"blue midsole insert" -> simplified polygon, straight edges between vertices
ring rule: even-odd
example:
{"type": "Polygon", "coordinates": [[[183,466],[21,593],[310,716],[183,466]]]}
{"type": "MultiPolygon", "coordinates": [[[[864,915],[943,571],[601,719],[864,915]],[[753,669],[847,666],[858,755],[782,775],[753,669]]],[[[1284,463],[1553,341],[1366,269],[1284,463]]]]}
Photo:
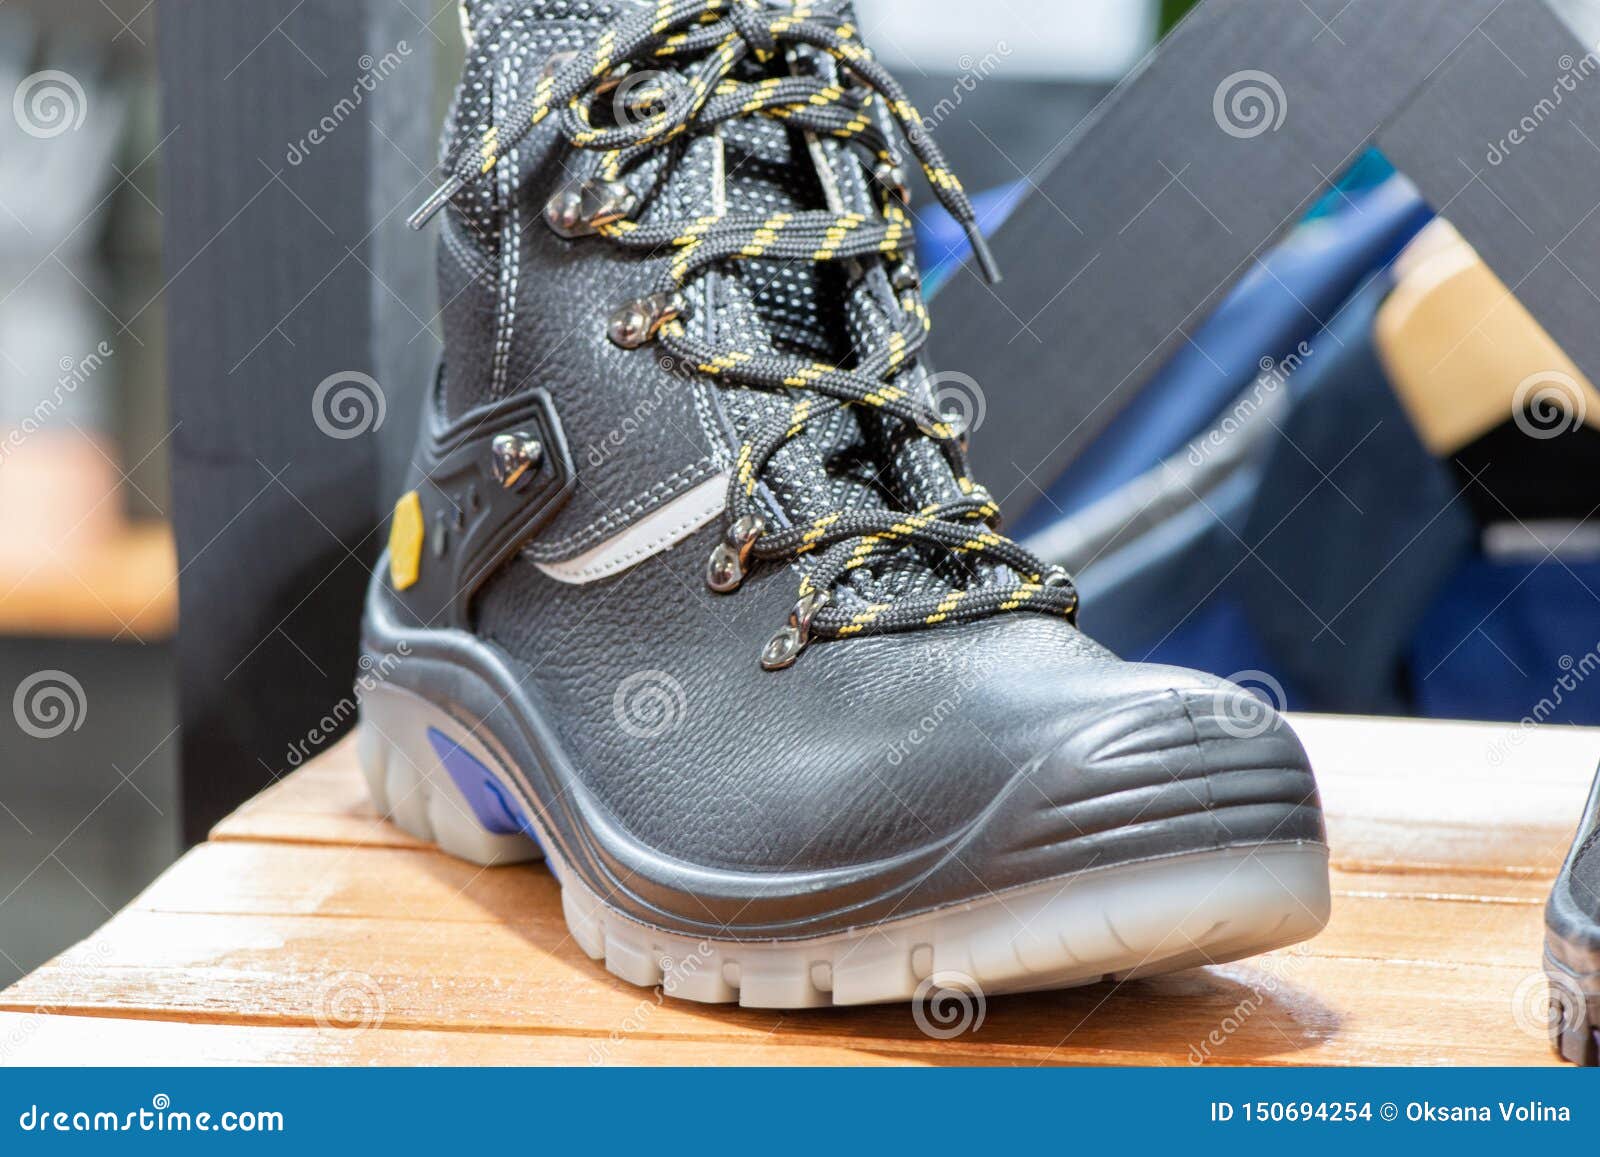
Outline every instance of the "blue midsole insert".
{"type": "Polygon", "coordinates": [[[462,747],[439,730],[429,727],[427,737],[441,763],[473,810],[481,826],[490,833],[500,835],[522,834],[534,838],[534,831],[520,805],[491,771],[462,747]]]}

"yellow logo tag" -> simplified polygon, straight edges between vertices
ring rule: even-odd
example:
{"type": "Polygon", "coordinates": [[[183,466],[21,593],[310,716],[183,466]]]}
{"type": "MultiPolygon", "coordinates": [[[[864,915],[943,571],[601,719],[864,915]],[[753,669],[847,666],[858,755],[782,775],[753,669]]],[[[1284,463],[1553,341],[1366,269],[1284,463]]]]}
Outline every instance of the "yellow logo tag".
{"type": "Polygon", "coordinates": [[[401,497],[395,506],[389,540],[389,557],[391,581],[396,590],[403,591],[414,585],[418,581],[425,534],[423,514],[419,496],[414,490],[401,497]]]}

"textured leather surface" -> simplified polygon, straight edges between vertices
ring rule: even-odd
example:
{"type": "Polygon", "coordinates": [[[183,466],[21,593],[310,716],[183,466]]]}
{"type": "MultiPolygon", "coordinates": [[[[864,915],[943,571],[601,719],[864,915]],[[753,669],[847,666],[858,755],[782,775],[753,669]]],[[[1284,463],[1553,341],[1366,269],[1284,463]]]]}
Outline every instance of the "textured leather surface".
{"type": "MultiPolygon", "coordinates": [[[[823,868],[891,856],[949,836],[994,800],[1019,773],[1033,771],[1038,792],[1089,795],[1128,788],[1115,773],[1089,771],[1101,754],[1086,733],[1105,735],[1107,746],[1131,742],[1106,730],[1106,720],[1127,705],[1176,690],[1233,704],[1229,684],[1198,673],[1119,661],[1062,621],[1017,615],[959,627],[816,646],[788,671],[765,672],[757,665],[758,650],[789,613],[796,577],[786,570],[764,574],[730,597],[710,595],[699,576],[716,534],[710,530],[617,579],[593,588],[563,588],[526,566],[509,567],[486,587],[481,600],[482,634],[525,670],[598,801],[633,835],[667,855],[738,869],[823,868]],[[661,716],[629,700],[629,688],[660,689],[661,716]],[[644,711],[629,728],[629,709],[644,711]]],[[[1180,757],[1193,746],[1179,718],[1172,742],[1150,742],[1149,773],[1170,780],[1207,770],[1180,757]]],[[[1292,773],[1262,798],[1299,801],[1312,792],[1304,756],[1298,755],[1292,773]]],[[[1244,766],[1253,760],[1246,743],[1236,753],[1244,766]]],[[[1302,828],[1289,838],[1319,838],[1302,828]]]]}

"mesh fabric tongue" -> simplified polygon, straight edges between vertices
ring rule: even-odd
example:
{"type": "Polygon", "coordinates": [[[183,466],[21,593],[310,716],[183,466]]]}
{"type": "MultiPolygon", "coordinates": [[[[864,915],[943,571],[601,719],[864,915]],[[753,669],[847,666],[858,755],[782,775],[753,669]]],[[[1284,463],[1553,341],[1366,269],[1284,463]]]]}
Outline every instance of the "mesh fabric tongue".
{"type": "MultiPolygon", "coordinates": [[[[846,264],[743,259],[707,277],[697,291],[696,320],[721,348],[771,350],[846,365],[856,360],[852,350],[880,350],[887,345],[887,277],[875,264],[852,284],[846,264]]],[[[763,482],[785,516],[797,524],[830,512],[877,508],[904,510],[961,497],[948,466],[932,442],[853,406],[838,411],[783,447],[762,474],[763,482]]],[[[767,117],[750,117],[724,123],[718,139],[696,140],[676,168],[656,209],[682,220],[703,214],[714,199],[720,174],[724,211],[735,215],[829,208],[823,181],[804,134],[767,117]]],[[[906,594],[948,591],[952,584],[910,547],[869,570],[852,571],[850,588],[836,592],[841,601],[884,602],[906,594]]],[[[718,398],[741,438],[791,409],[793,399],[753,389],[723,389],[718,398]]],[[[831,141],[822,144],[827,166],[846,209],[876,215],[876,197],[856,156],[831,141]]],[[[810,60],[807,66],[831,71],[831,62],[810,60]]]]}

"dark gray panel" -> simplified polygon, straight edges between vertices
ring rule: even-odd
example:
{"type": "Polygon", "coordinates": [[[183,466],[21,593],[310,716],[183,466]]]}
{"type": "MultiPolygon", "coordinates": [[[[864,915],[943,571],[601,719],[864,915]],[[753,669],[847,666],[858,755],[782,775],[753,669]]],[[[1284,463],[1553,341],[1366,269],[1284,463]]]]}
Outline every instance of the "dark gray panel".
{"type": "Polygon", "coordinates": [[[379,0],[272,0],[224,4],[161,0],[159,40],[164,112],[165,259],[170,340],[174,508],[180,557],[182,622],[179,644],[186,833],[192,838],[283,769],[285,752],[350,693],[363,582],[378,552],[380,448],[375,432],[335,438],[330,390],[316,407],[318,386],[335,373],[360,372],[382,387],[385,435],[413,416],[433,358],[428,244],[403,229],[403,216],[426,183],[433,150],[432,52],[437,38],[408,7],[379,0]]]}
{"type": "Polygon", "coordinates": [[[1497,10],[1415,99],[1379,135],[1378,143],[1464,235],[1591,379],[1600,375],[1600,164],[1600,58],[1586,51],[1567,26],[1543,5],[1523,0],[1497,10]]]}
{"type": "Polygon", "coordinates": [[[1032,174],[1040,189],[1004,226],[994,244],[1008,280],[991,289],[968,267],[934,301],[936,357],[941,368],[964,371],[981,383],[988,402],[987,424],[974,444],[978,474],[1014,506],[1034,497],[1030,476],[1047,479],[1102,428],[1262,250],[1303,211],[1398,108],[1475,35],[1475,26],[1499,6],[1498,0],[1359,0],[1304,4],[1276,0],[1210,0],[1174,31],[1145,67],[1118,88],[1095,121],[1063,142],[1053,169],[1032,174]],[[1268,103],[1234,109],[1227,97],[1255,83],[1268,103]],[[1269,73],[1271,84],[1237,73],[1269,73]],[[1267,123],[1250,120],[1252,107],[1268,116],[1267,123]]]}

